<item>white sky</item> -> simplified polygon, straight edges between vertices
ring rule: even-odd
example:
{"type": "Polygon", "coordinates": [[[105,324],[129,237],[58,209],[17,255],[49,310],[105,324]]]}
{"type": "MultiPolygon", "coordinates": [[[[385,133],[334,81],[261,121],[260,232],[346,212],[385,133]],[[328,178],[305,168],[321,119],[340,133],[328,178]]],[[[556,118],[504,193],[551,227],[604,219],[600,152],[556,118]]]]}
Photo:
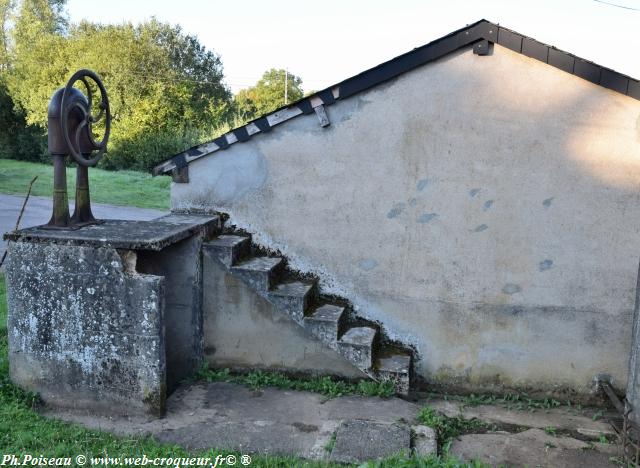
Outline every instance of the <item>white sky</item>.
{"type": "MultiPolygon", "coordinates": [[[[161,20],[181,25],[184,31],[196,35],[203,44],[221,55],[227,84],[235,91],[254,84],[266,69],[285,68],[302,77],[304,91],[321,89],[483,18],[503,25],[518,32],[636,78],[640,78],[640,11],[619,8],[590,0],[564,0],[508,1],[486,0],[467,1],[457,0],[370,0],[366,1],[332,0],[313,1],[297,0],[266,1],[172,0],[68,0],[68,10],[72,21],[87,20],[104,23],[139,22],[154,16],[161,20]]],[[[640,0],[605,0],[619,5],[640,9],[640,0]]]]}

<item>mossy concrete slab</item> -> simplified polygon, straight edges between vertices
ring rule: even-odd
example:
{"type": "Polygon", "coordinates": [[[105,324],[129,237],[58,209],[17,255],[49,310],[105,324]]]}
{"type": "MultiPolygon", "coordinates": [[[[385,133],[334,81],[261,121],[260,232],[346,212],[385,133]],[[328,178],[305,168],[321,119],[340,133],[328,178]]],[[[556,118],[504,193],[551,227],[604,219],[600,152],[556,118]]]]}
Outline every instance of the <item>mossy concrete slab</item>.
{"type": "Polygon", "coordinates": [[[375,421],[358,419],[344,421],[337,430],[335,444],[330,457],[331,461],[346,463],[358,463],[373,459],[380,459],[399,454],[408,455],[410,450],[411,436],[411,429],[407,424],[397,423],[383,423],[375,421]]]}
{"type": "Polygon", "coordinates": [[[614,445],[592,444],[569,437],[558,437],[550,435],[539,429],[530,429],[517,434],[503,433],[471,434],[462,436],[453,442],[451,449],[452,454],[464,460],[476,459],[494,466],[520,466],[543,467],[583,468],[608,468],[613,466],[609,459],[616,455],[616,449],[614,445]]]}
{"type": "Polygon", "coordinates": [[[460,402],[449,400],[430,400],[426,404],[449,417],[461,416],[467,419],[475,418],[494,424],[505,424],[523,427],[543,429],[552,427],[559,431],[566,431],[587,438],[598,440],[601,435],[614,436],[614,431],[611,425],[606,419],[603,409],[593,408],[581,409],[566,406],[546,409],[528,409],[525,404],[523,410],[511,409],[498,405],[465,406],[460,402]]]}
{"type": "Polygon", "coordinates": [[[166,247],[203,231],[213,231],[219,227],[220,219],[216,216],[200,216],[172,214],[155,220],[145,221],[119,220],[106,220],[102,223],[73,230],[45,229],[41,226],[31,227],[17,231],[6,232],[3,239],[10,241],[52,243],[133,250],[150,250],[159,251],[166,247]]]}
{"type": "MultiPolygon", "coordinates": [[[[266,388],[254,390],[232,383],[200,383],[180,387],[167,399],[167,410],[164,418],[155,418],[136,415],[125,417],[114,415],[97,415],[88,411],[50,408],[44,410],[45,415],[81,424],[89,428],[107,430],[122,435],[151,435],[162,442],[181,445],[192,450],[214,448],[222,450],[235,450],[245,453],[261,453],[295,455],[313,459],[329,459],[332,436],[345,419],[363,419],[373,428],[379,424],[391,431],[403,448],[409,450],[409,425],[400,425],[403,429],[396,429],[398,419],[414,420],[419,412],[419,406],[398,398],[383,399],[376,397],[348,396],[327,400],[325,396],[317,393],[266,388]]],[[[359,454],[375,459],[380,453],[378,439],[372,436],[369,443],[363,439],[359,454]]],[[[382,430],[380,437],[388,432],[382,430]]]]}

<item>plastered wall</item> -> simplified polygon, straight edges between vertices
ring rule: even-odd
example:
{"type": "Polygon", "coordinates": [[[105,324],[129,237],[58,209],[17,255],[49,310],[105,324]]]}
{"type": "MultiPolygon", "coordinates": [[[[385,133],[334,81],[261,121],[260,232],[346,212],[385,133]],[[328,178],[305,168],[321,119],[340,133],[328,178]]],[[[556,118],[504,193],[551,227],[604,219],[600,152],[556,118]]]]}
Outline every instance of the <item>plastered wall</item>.
{"type": "Polygon", "coordinates": [[[188,184],[172,184],[173,209],[207,208],[229,213],[232,223],[253,233],[257,242],[283,252],[293,267],[319,275],[323,289],[349,298],[363,316],[380,321],[391,336],[416,346],[419,353],[417,372],[428,381],[477,389],[499,386],[588,393],[596,374],[609,374],[618,388],[625,388],[640,241],[640,102],[496,45],[492,56],[475,56],[469,48],[405,74],[393,81],[325,108],[332,125],[322,129],[314,115],[298,117],[271,132],[190,163],[188,184]]]}

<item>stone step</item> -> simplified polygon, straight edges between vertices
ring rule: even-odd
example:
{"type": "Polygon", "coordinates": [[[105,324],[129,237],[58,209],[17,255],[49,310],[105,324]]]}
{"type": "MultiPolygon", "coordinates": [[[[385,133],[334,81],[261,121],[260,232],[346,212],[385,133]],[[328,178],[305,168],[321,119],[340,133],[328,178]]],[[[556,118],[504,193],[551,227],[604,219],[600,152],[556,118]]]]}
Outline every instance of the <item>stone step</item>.
{"type": "Polygon", "coordinates": [[[152,221],[163,223],[178,225],[184,225],[191,224],[203,230],[204,236],[206,238],[216,235],[222,231],[223,221],[220,216],[213,214],[192,214],[173,212],[155,219],[152,221]]]}
{"type": "Polygon", "coordinates": [[[243,258],[250,254],[251,244],[251,237],[238,236],[234,235],[221,235],[203,244],[203,250],[213,258],[217,260],[226,267],[229,268],[243,258]]]}
{"type": "Polygon", "coordinates": [[[325,304],[317,308],[310,314],[304,317],[304,321],[303,326],[313,335],[321,340],[326,344],[333,349],[337,348],[338,335],[341,323],[345,314],[345,308],[338,306],[329,304],[325,304]]]}
{"type": "Polygon", "coordinates": [[[286,260],[279,257],[251,257],[251,237],[242,235],[221,235],[203,244],[204,252],[242,280],[281,311],[286,313],[313,336],[338,352],[354,365],[374,379],[393,381],[398,394],[407,395],[410,387],[412,359],[411,351],[398,348],[382,350],[384,354],[380,355],[375,344],[378,334],[378,329],[368,326],[353,326],[341,335],[347,315],[344,307],[333,304],[316,305],[319,294],[319,287],[316,280],[292,281],[287,278],[283,279],[286,260]],[[374,348],[376,356],[374,363],[374,348]]]}
{"type": "Polygon", "coordinates": [[[397,393],[401,395],[408,395],[410,386],[411,354],[400,352],[391,352],[393,353],[383,354],[377,358],[374,367],[377,377],[381,380],[389,380],[393,381],[397,393]]]}
{"type": "Polygon", "coordinates": [[[284,267],[284,262],[282,258],[278,257],[254,257],[232,266],[230,270],[244,281],[251,287],[262,293],[266,293],[276,284],[278,274],[284,267]]]}
{"type": "Polygon", "coordinates": [[[302,323],[305,312],[317,297],[317,281],[298,281],[282,283],[277,284],[268,294],[268,300],[281,309],[285,311],[298,323],[302,323]]]}
{"type": "Polygon", "coordinates": [[[352,363],[362,370],[369,370],[372,366],[373,350],[373,346],[377,333],[376,329],[369,327],[354,327],[346,331],[338,341],[338,351],[352,363]]]}

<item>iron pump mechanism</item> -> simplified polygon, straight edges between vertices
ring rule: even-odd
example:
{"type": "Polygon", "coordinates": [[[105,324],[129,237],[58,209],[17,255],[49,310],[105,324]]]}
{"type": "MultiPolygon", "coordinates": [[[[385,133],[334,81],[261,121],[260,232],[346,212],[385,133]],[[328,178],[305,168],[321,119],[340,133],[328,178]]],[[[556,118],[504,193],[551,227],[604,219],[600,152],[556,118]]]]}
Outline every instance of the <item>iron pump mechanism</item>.
{"type": "Polygon", "coordinates": [[[88,168],[96,165],[106,151],[111,122],[111,114],[106,90],[99,76],[91,70],[81,69],[71,77],[64,88],[59,89],[53,94],[48,107],[48,149],[53,158],[54,174],[53,203],[53,213],[51,219],[43,228],[48,229],[73,229],[103,222],[95,219],[91,211],[89,189],[88,168]],[[70,154],[77,164],[75,208],[74,214],[70,217],[69,212],[66,176],[66,158],[70,154]],[[93,94],[87,79],[92,80],[100,91],[99,113],[96,117],[91,114],[93,94]],[[105,117],[104,135],[100,141],[96,143],[91,126],[105,117]],[[87,90],[87,96],[74,86],[80,80],[87,90]]]}

